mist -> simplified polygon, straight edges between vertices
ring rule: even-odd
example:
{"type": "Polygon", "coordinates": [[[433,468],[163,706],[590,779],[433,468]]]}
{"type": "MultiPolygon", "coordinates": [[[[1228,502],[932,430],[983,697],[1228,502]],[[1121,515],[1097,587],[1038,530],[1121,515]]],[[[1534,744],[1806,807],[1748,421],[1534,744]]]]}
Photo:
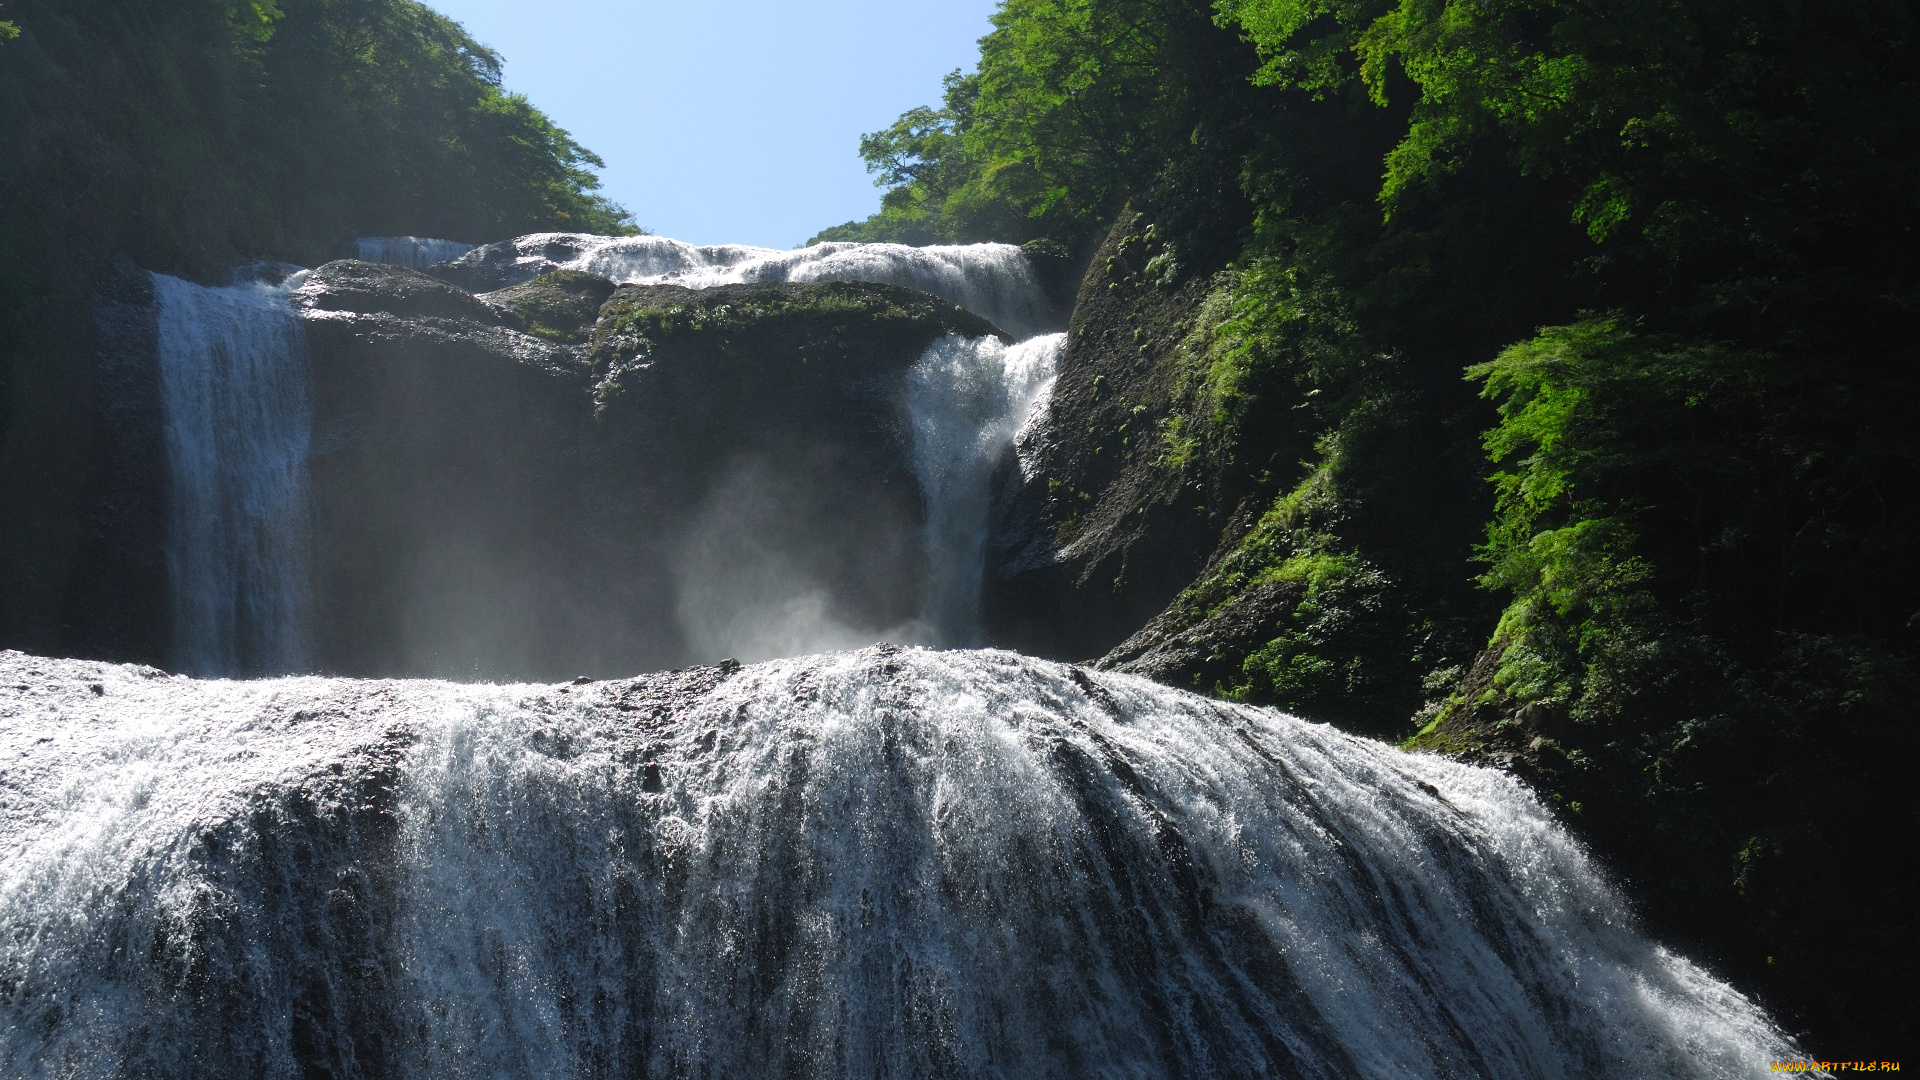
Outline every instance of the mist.
{"type": "Polygon", "coordinates": [[[702,499],[678,546],[674,562],[675,616],[691,662],[710,662],[730,657],[744,662],[854,648],[881,641],[903,644],[934,643],[932,630],[921,615],[927,596],[928,558],[918,541],[922,530],[910,506],[862,505],[860,486],[850,483],[832,449],[814,446],[779,464],[763,455],[735,458],[723,480],[702,499]]]}

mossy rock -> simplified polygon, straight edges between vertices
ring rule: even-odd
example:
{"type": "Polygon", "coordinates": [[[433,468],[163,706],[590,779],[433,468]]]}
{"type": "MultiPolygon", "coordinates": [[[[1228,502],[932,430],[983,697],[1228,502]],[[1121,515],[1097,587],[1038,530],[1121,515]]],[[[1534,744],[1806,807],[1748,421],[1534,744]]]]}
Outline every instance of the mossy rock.
{"type": "Polygon", "coordinates": [[[756,400],[778,411],[798,415],[826,394],[906,369],[935,339],[951,333],[971,338],[1006,335],[987,321],[935,296],[896,286],[859,282],[737,284],[697,290],[674,286],[622,286],[608,300],[594,329],[590,357],[598,383],[595,402],[604,411],[669,392],[665,384],[679,373],[697,370],[702,400],[686,402],[691,413],[673,418],[679,423],[692,422],[724,401],[756,400]]]}
{"type": "Polygon", "coordinates": [[[506,311],[511,322],[524,332],[548,340],[566,344],[584,344],[592,335],[601,309],[617,288],[609,279],[595,275],[565,270],[553,270],[527,283],[487,294],[486,299],[506,311]]]}

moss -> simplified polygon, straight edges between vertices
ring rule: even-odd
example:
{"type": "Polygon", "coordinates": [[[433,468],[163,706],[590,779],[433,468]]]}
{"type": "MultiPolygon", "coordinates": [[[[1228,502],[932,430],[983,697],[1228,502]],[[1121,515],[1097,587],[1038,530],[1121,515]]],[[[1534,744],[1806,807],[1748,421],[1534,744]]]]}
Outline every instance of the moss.
{"type": "MultiPolygon", "coordinates": [[[[855,282],[735,284],[697,291],[674,286],[622,286],[603,306],[588,350],[596,378],[595,401],[599,411],[625,409],[646,399],[648,386],[690,364],[698,365],[708,385],[752,387],[759,395],[788,395],[796,404],[843,391],[849,385],[875,382],[911,363],[934,339],[949,333],[975,338],[999,333],[988,322],[930,295],[890,285],[855,282]]],[[[673,424],[730,424],[728,417],[710,416],[696,400],[673,424]]]]}
{"type": "Polygon", "coordinates": [[[610,280],[594,275],[557,269],[525,284],[489,294],[488,299],[505,309],[521,330],[544,339],[569,344],[583,343],[591,337],[600,310],[616,289],[610,280]]]}

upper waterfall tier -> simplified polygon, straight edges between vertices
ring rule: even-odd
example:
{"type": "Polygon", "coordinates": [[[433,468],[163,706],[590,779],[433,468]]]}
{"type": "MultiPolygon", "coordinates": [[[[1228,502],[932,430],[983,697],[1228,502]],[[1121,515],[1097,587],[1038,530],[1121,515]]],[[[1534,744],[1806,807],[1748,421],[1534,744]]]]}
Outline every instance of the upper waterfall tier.
{"type": "Polygon", "coordinates": [[[829,243],[788,251],[740,245],[699,246],[656,236],[612,237],[558,233],[531,235],[470,251],[436,269],[450,280],[479,292],[523,283],[551,269],[573,269],[628,284],[672,284],[697,289],[726,284],[757,282],[861,281],[904,286],[939,296],[989,320],[1018,339],[1052,329],[1050,305],[1029,262],[1019,247],[1003,244],[915,247],[896,244],[829,243]]]}
{"type": "Polygon", "coordinates": [[[953,334],[932,343],[909,372],[906,399],[913,429],[913,459],[926,513],[924,531],[930,574],[921,642],[950,646],[983,645],[980,624],[981,581],[988,539],[994,474],[1052,383],[1066,334],[1043,335],[1009,346],[994,337],[967,339],[953,334]]]}
{"type": "Polygon", "coordinates": [[[1581,849],[1512,778],[1148,683],[999,653],[883,649],[562,687],[339,681],[198,682],[145,669],[0,654],[0,969],[0,1073],[21,1078],[155,1076],[984,1078],[1018,1076],[1394,1078],[1712,1078],[1758,1076],[1794,1050],[1749,1001],[1643,937],[1581,849]]]}

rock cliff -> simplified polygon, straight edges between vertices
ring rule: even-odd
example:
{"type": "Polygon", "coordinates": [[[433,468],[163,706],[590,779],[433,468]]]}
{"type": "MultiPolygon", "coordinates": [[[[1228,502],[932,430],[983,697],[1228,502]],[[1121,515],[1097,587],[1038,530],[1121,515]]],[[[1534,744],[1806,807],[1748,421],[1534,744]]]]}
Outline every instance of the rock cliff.
{"type": "Polygon", "coordinates": [[[478,296],[416,271],[341,261],[318,268],[294,294],[308,324],[313,363],[316,657],[323,669],[355,673],[527,677],[658,669],[723,656],[725,623],[755,616],[745,583],[777,573],[810,583],[833,602],[820,616],[879,631],[912,618],[926,572],[916,539],[920,510],[900,401],[904,371],[937,336],[994,334],[992,326],[936,298],[893,286],[853,283],[625,287],[565,270],[478,296]]]}

